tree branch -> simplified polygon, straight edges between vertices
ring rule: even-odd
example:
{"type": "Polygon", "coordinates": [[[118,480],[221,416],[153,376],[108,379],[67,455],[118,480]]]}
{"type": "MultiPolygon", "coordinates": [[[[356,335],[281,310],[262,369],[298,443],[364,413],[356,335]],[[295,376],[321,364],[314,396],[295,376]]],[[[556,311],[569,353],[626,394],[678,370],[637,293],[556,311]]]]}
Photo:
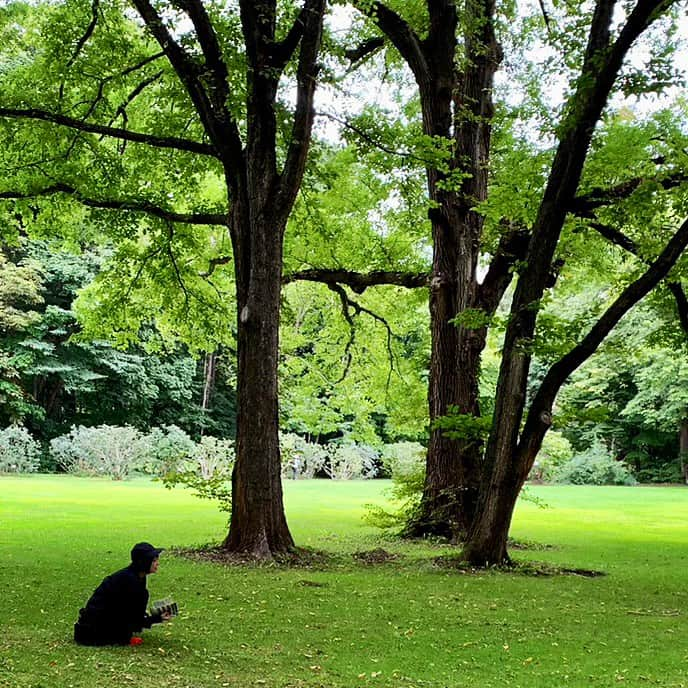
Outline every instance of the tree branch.
{"type": "Polygon", "coordinates": [[[542,440],[551,422],[551,413],[555,397],[565,380],[586,360],[590,357],[613,328],[626,313],[652,290],[668,273],[688,245],[688,221],[686,219],[662,252],[641,277],[628,285],[587,334],[576,346],[551,367],[545,376],[532,402],[518,447],[519,465],[529,470],[535,456],[541,445],[542,440]]]}
{"type": "Polygon", "coordinates": [[[429,161],[419,156],[392,148],[376,140],[362,129],[352,124],[347,120],[342,119],[333,114],[325,112],[317,112],[316,116],[324,117],[340,124],[353,132],[362,139],[377,149],[389,154],[404,158],[418,161],[424,165],[428,165],[429,161]]]}
{"type": "MultiPolygon", "coordinates": [[[[201,81],[202,71],[192,58],[174,39],[166,27],[160,15],[148,0],[132,0],[148,29],[161,47],[188,93],[194,105],[206,132],[218,151],[224,151],[225,163],[232,160],[238,163],[241,157],[241,140],[235,123],[227,118],[228,114],[224,106],[218,111],[214,108],[218,105],[216,96],[205,89],[201,81]]],[[[211,52],[209,36],[198,34],[199,42],[211,52]]],[[[208,29],[214,35],[208,19],[208,29]]],[[[186,0],[190,3],[198,0],[186,0]]],[[[202,22],[199,15],[198,22],[202,22]]],[[[218,54],[217,59],[222,61],[218,54]]]]}
{"type": "Polygon", "coordinates": [[[305,0],[303,9],[295,23],[303,22],[303,32],[296,77],[297,81],[297,95],[289,146],[283,170],[280,176],[277,207],[279,212],[288,213],[294,202],[304,173],[314,117],[313,103],[318,69],[317,60],[320,48],[325,7],[325,0],[305,0]]]}
{"type": "Polygon", "coordinates": [[[0,108],[0,117],[14,119],[31,119],[49,122],[76,130],[143,144],[158,148],[173,149],[217,157],[217,150],[212,145],[174,137],[164,137],[130,131],[125,129],[90,123],[74,118],[38,109],[0,108]]]}
{"type": "Polygon", "coordinates": [[[72,55],[65,66],[66,70],[71,68],[84,46],[93,33],[97,24],[99,5],[99,0],[92,0],[92,5],[91,9],[92,17],[84,33],[79,40],[72,55]]]}
{"type": "Polygon", "coordinates": [[[373,37],[364,41],[358,46],[356,48],[345,50],[344,55],[349,61],[352,67],[357,63],[378,52],[385,44],[384,38],[380,37],[373,37]]]}
{"type": "Polygon", "coordinates": [[[228,226],[228,215],[209,213],[192,213],[186,214],[173,212],[145,201],[104,199],[95,199],[84,196],[74,187],[62,183],[58,183],[30,193],[10,191],[0,192],[0,199],[14,200],[34,198],[61,193],[69,195],[76,201],[85,206],[98,209],[140,212],[163,219],[169,222],[199,225],[213,225],[228,226]]]}
{"type": "Polygon", "coordinates": [[[359,294],[364,292],[368,287],[383,285],[394,285],[409,288],[428,287],[430,278],[429,273],[410,273],[387,271],[375,271],[368,273],[362,273],[346,270],[312,269],[283,274],[282,282],[285,284],[297,281],[308,281],[324,283],[331,287],[331,285],[346,285],[359,294]]]}
{"type": "Polygon", "coordinates": [[[478,306],[488,314],[494,314],[501,300],[513,277],[513,268],[517,262],[524,260],[527,253],[530,233],[527,229],[520,227],[501,235],[497,250],[480,287],[477,300],[478,306]]]}
{"type": "Polygon", "coordinates": [[[671,281],[673,282],[667,282],[667,286],[674,297],[676,304],[679,317],[679,321],[684,334],[688,336],[688,299],[681,283],[671,281]]]}
{"type": "Polygon", "coordinates": [[[274,44],[270,54],[271,63],[273,67],[281,73],[294,54],[298,45],[304,34],[309,23],[309,14],[313,11],[307,3],[305,3],[289,31],[283,40],[274,44]]]}
{"type": "Polygon", "coordinates": [[[392,348],[392,343],[393,333],[389,324],[385,319],[350,298],[342,286],[335,283],[327,283],[328,288],[337,293],[340,299],[344,316],[350,327],[350,337],[347,343],[345,350],[347,357],[347,363],[343,375],[335,384],[342,382],[345,378],[349,370],[352,358],[350,350],[355,338],[355,325],[348,307],[352,307],[357,315],[365,313],[384,326],[387,332],[387,348],[390,364],[390,371],[388,377],[387,385],[389,385],[389,381],[394,370],[394,356],[392,348]]]}
{"type": "MultiPolygon", "coordinates": [[[[639,257],[638,245],[630,238],[618,229],[592,221],[589,226],[596,231],[602,236],[635,256],[639,257]]],[[[674,297],[681,327],[686,335],[688,335],[688,299],[680,282],[671,281],[665,284],[674,297]]]]}
{"type": "Polygon", "coordinates": [[[656,178],[639,177],[622,182],[615,186],[606,189],[596,188],[584,194],[579,195],[574,198],[570,206],[570,212],[581,217],[593,217],[593,211],[600,207],[608,205],[614,202],[626,199],[644,183],[651,181],[657,184],[666,191],[675,188],[688,181],[688,172],[681,170],[667,176],[656,178]]]}
{"type": "Polygon", "coordinates": [[[227,68],[217,36],[203,3],[199,0],[176,0],[176,4],[184,10],[193,23],[205,60],[206,66],[212,79],[212,85],[208,90],[209,97],[212,102],[215,113],[227,123],[232,119],[227,109],[227,103],[230,93],[227,68]]]}
{"type": "Polygon", "coordinates": [[[232,261],[232,256],[219,256],[209,260],[209,266],[207,271],[203,273],[199,273],[199,276],[203,278],[209,278],[213,273],[218,266],[227,264],[232,261]]]}
{"type": "Polygon", "coordinates": [[[406,21],[399,15],[380,2],[365,0],[355,0],[353,3],[356,8],[371,19],[389,39],[408,64],[419,83],[426,82],[430,74],[430,69],[423,51],[421,40],[406,21]]]}
{"type": "Polygon", "coordinates": [[[161,78],[164,72],[160,71],[141,81],[131,92],[130,92],[126,98],[118,107],[110,121],[108,126],[112,126],[117,117],[121,115],[123,119],[123,123],[127,122],[126,109],[133,101],[140,94],[150,85],[161,78]]]}
{"type": "Polygon", "coordinates": [[[346,361],[344,369],[340,378],[334,383],[337,384],[343,382],[349,372],[352,361],[351,349],[355,340],[355,326],[349,310],[349,299],[344,288],[337,284],[328,284],[327,286],[338,295],[342,306],[342,312],[345,319],[349,325],[349,338],[345,347],[344,354],[346,361]]]}

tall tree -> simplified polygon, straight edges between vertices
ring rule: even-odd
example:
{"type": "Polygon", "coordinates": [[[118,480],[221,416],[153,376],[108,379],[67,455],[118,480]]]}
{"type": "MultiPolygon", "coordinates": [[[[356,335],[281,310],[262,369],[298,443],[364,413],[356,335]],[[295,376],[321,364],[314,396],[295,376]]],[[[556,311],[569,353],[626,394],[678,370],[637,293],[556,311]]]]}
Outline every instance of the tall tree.
{"type": "MultiPolygon", "coordinates": [[[[426,479],[419,517],[408,527],[411,534],[437,533],[465,540],[464,554],[472,563],[493,564],[508,561],[506,542],[515,502],[551,421],[552,407],[557,391],[571,372],[591,355],[620,317],[666,275],[688,241],[688,223],[683,224],[643,275],[624,290],[584,338],[551,367],[529,401],[526,392],[539,312],[547,289],[553,285],[559,264],[556,254],[565,220],[574,207],[591,140],[614,89],[633,83],[632,77],[621,84],[619,77],[630,49],[644,32],[680,3],[667,0],[641,0],[623,5],[613,0],[604,0],[568,7],[575,15],[572,28],[553,32],[552,40],[564,46],[567,67],[573,66],[570,89],[559,122],[552,122],[556,143],[533,216],[503,217],[501,236],[483,281],[478,280],[478,266],[484,246],[485,207],[489,191],[489,170],[493,163],[494,79],[503,57],[496,30],[498,4],[493,0],[468,0],[460,4],[445,0],[402,7],[399,3],[353,2],[381,32],[349,53],[354,60],[362,58],[388,41],[400,54],[414,75],[420,100],[423,132],[438,150],[426,166],[433,244],[433,267],[429,282],[432,343],[429,390],[430,416],[434,422],[428,454],[426,479]],[[488,324],[516,272],[518,277],[508,319],[494,404],[494,417],[486,442],[482,442],[478,379],[488,324]],[[447,435],[436,421],[457,410],[464,432],[447,435]]],[[[339,281],[359,285],[367,283],[360,275],[347,275],[339,281]]],[[[634,80],[647,89],[652,75],[634,80]]],[[[550,16],[544,16],[551,32],[550,16]]]]}
{"type": "MultiPolygon", "coordinates": [[[[165,254],[178,280],[189,266],[179,264],[172,248],[176,233],[197,241],[209,225],[228,230],[235,274],[238,375],[237,459],[232,479],[233,503],[230,529],[224,544],[229,550],[263,558],[294,548],[283,510],[278,439],[277,365],[283,233],[304,172],[311,132],[325,0],[306,0],[299,6],[274,0],[240,1],[226,6],[200,0],[154,3],[147,0],[132,0],[136,20],[125,2],[94,0],[93,4],[66,1],[43,8],[49,19],[37,20],[24,5],[5,9],[4,33],[16,32],[11,22],[29,16],[15,42],[24,49],[11,50],[2,68],[3,93],[0,112],[7,138],[18,135],[31,142],[32,159],[21,150],[12,168],[22,167],[22,176],[6,179],[0,196],[9,200],[63,195],[88,207],[145,215],[148,219],[147,259],[165,254]],[[208,176],[221,180],[225,204],[209,212],[188,195],[208,176]],[[293,105],[278,96],[280,87],[295,89],[293,105]]],[[[137,225],[128,219],[114,222],[113,235],[131,235],[137,225]]],[[[217,256],[210,268],[228,259],[217,256]]]]}

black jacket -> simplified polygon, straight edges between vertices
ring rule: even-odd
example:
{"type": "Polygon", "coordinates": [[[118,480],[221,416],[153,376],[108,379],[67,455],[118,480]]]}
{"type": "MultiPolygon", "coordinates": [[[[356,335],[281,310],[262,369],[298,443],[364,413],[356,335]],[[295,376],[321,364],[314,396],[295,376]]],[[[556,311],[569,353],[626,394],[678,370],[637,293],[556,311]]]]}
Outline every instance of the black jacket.
{"type": "Polygon", "coordinates": [[[76,643],[87,645],[128,644],[134,632],[138,631],[162,620],[160,615],[147,615],[146,610],[149,597],[145,576],[141,576],[133,564],[106,577],[94,592],[84,608],[80,609],[79,618],[74,628],[76,643]]]}

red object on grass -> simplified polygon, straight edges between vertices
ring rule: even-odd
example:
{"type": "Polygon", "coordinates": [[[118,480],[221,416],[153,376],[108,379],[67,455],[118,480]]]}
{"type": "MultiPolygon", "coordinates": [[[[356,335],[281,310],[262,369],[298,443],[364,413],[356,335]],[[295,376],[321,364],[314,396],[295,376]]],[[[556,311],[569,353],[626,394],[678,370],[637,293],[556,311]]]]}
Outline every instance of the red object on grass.
{"type": "Polygon", "coordinates": [[[130,639],[130,643],[129,644],[133,646],[141,645],[143,641],[142,637],[137,637],[135,636],[130,639]]]}

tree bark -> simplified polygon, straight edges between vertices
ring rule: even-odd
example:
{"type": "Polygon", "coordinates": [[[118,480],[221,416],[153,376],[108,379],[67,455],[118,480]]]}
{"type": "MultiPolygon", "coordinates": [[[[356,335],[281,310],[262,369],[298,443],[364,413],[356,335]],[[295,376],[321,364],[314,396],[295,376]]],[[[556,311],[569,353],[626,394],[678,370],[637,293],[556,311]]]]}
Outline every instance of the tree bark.
{"type": "Polygon", "coordinates": [[[681,422],[679,434],[679,452],[681,472],[682,477],[685,483],[688,484],[688,462],[685,460],[688,455],[688,418],[684,418],[681,422]]]}
{"type": "Polygon", "coordinates": [[[237,293],[237,352],[238,356],[237,397],[238,406],[236,448],[236,460],[232,477],[232,511],[229,531],[223,546],[230,551],[264,559],[293,550],[294,544],[284,513],[278,433],[278,394],[277,371],[278,361],[283,227],[266,211],[269,198],[263,188],[261,193],[253,193],[252,219],[240,216],[245,213],[240,203],[235,204],[234,213],[237,218],[232,234],[241,236],[242,250],[236,251],[237,293]],[[259,198],[263,211],[256,212],[259,198]]]}
{"type": "Polygon", "coordinates": [[[467,3],[464,42],[465,71],[460,75],[455,66],[456,37],[460,19],[454,2],[428,3],[430,26],[427,38],[422,41],[400,17],[380,3],[373,3],[373,16],[380,28],[401,53],[414,73],[420,94],[424,133],[438,140],[445,140],[453,152],[446,169],[427,167],[428,191],[432,206],[428,214],[432,224],[433,248],[433,265],[430,283],[431,353],[428,398],[431,427],[426,466],[426,477],[420,508],[406,527],[408,536],[442,535],[457,541],[463,538],[472,522],[477,502],[482,443],[474,439],[460,440],[448,438],[433,422],[453,411],[477,418],[481,415],[479,404],[479,375],[481,354],[485,345],[486,327],[472,328],[453,321],[455,317],[468,309],[483,308],[477,274],[483,218],[473,207],[487,197],[487,172],[493,111],[492,94],[494,75],[502,56],[493,29],[494,2],[490,0],[472,0],[467,3]]]}

